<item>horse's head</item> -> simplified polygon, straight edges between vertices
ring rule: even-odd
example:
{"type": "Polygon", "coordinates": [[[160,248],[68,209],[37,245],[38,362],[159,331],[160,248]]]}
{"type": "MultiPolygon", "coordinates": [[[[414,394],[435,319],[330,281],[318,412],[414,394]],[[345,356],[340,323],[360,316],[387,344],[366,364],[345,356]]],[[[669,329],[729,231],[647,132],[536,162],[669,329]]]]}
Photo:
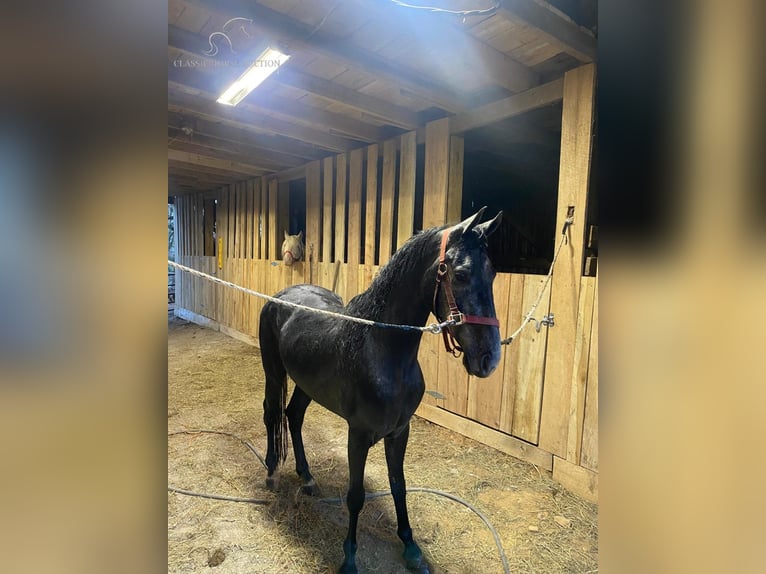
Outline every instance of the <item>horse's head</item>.
{"type": "Polygon", "coordinates": [[[296,235],[288,235],[287,230],[284,233],[284,239],[281,250],[284,264],[290,266],[295,262],[299,261],[303,258],[304,248],[302,238],[302,230],[296,235]]]}
{"type": "Polygon", "coordinates": [[[444,321],[452,315],[458,314],[462,322],[451,328],[445,337],[454,338],[464,354],[463,363],[468,373],[482,378],[490,375],[498,365],[501,357],[499,328],[496,321],[493,293],[494,270],[487,253],[487,237],[497,229],[502,217],[502,212],[486,223],[479,222],[486,208],[482,208],[474,215],[453,227],[445,229],[442,236],[442,246],[437,277],[437,284],[434,296],[434,307],[440,321],[444,321]]]}

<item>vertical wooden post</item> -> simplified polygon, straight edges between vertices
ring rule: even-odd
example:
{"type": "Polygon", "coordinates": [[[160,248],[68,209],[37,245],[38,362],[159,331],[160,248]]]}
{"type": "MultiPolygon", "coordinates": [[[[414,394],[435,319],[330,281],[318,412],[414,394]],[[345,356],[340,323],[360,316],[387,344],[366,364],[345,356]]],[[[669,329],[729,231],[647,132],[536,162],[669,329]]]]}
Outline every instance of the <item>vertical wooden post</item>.
{"type": "Polygon", "coordinates": [[[446,223],[449,166],[450,152],[449,117],[426,123],[425,161],[423,223],[425,229],[446,223]]]}
{"type": "Polygon", "coordinates": [[[254,198],[253,218],[254,222],[254,234],[253,257],[255,259],[262,259],[262,247],[261,228],[262,224],[261,195],[261,189],[263,178],[258,177],[254,181],[254,186],[253,190],[254,198]]]}
{"type": "Polygon", "coordinates": [[[278,215],[278,181],[275,179],[271,179],[268,186],[269,200],[269,259],[275,260],[280,258],[278,252],[281,245],[277,235],[278,231],[277,225],[278,215]]]}
{"type": "Polygon", "coordinates": [[[396,171],[396,144],[394,140],[386,140],[383,145],[383,164],[381,188],[379,256],[379,264],[383,265],[388,262],[391,254],[392,244],[394,203],[395,199],[396,171]]]}
{"type": "Polygon", "coordinates": [[[345,258],[346,232],[346,210],[347,176],[347,158],[346,154],[338,154],[336,161],[336,176],[335,199],[335,225],[334,260],[344,262],[345,258]]]}
{"type": "MultiPolygon", "coordinates": [[[[450,155],[449,150],[450,142],[449,117],[426,123],[425,161],[423,211],[423,229],[446,224],[449,164],[450,155]]],[[[440,379],[440,350],[441,340],[433,336],[423,337],[419,353],[419,359],[427,389],[433,390],[447,396],[447,370],[441,369],[444,373],[443,380],[440,379]]],[[[444,401],[436,399],[427,394],[423,398],[424,403],[440,406],[446,406],[444,401]]],[[[433,322],[437,319],[431,315],[427,321],[433,322]]]]}
{"type": "Polygon", "coordinates": [[[455,223],[461,221],[462,209],[463,179],[464,163],[464,138],[457,136],[451,136],[450,141],[450,154],[448,184],[446,221],[449,223],[455,223]]]}
{"type": "Polygon", "coordinates": [[[362,206],[361,202],[363,162],[364,154],[363,149],[357,149],[350,152],[349,165],[348,223],[348,242],[347,258],[348,262],[346,294],[348,299],[359,293],[358,277],[362,251],[361,238],[361,224],[362,206]]]}
{"type": "Polygon", "coordinates": [[[412,131],[401,135],[398,209],[397,224],[397,250],[412,236],[414,229],[414,207],[416,168],[416,155],[417,149],[416,132],[412,131]]]}
{"type": "Polygon", "coordinates": [[[367,147],[366,208],[365,241],[364,256],[365,269],[371,269],[375,262],[376,217],[377,215],[377,176],[378,154],[378,145],[374,144],[367,147]]]}
{"type": "Polygon", "coordinates": [[[318,283],[317,267],[318,250],[320,246],[321,178],[320,161],[316,160],[307,164],[306,169],[306,250],[305,281],[318,283]]]}
{"type": "Polygon", "coordinates": [[[269,211],[268,182],[265,178],[261,178],[261,260],[268,260],[269,256],[269,211]]]}
{"type": "Polygon", "coordinates": [[[321,242],[321,261],[328,263],[332,261],[333,234],[333,214],[334,210],[333,199],[334,161],[333,155],[323,159],[323,206],[321,242]]]}
{"type": "Polygon", "coordinates": [[[587,64],[566,73],[564,80],[560,165],[556,231],[556,246],[560,240],[560,233],[570,206],[575,207],[574,222],[569,228],[569,243],[563,247],[555,268],[551,284],[551,310],[555,315],[555,327],[549,330],[542,406],[539,447],[560,457],[566,456],[571,384],[583,255],[593,131],[594,107],[595,65],[587,64]]]}
{"type": "MultiPolygon", "coordinates": [[[[283,181],[278,183],[278,225],[277,240],[280,246],[283,240],[285,231],[289,232],[289,210],[289,181],[283,181]]],[[[278,258],[281,258],[281,253],[278,253],[278,258]]]]}

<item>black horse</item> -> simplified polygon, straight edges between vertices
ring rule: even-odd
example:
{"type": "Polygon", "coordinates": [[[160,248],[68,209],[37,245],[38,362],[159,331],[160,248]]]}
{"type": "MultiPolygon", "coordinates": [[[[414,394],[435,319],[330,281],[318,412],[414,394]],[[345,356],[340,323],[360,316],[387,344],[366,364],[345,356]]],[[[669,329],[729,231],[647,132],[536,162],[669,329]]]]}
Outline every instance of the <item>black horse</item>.
{"type": "MultiPolygon", "coordinates": [[[[277,466],[286,459],[288,421],[296,462],[296,471],[302,480],[304,493],[318,493],[305,456],[301,429],[307,407],[313,399],[348,422],[349,488],[347,498],[350,526],[343,546],[345,558],[340,573],[355,573],[357,519],[365,499],[363,476],[369,448],[384,438],[386,460],[398,524],[397,533],[405,545],[404,558],[408,568],[426,574],[430,569],[413,537],[408,518],[403,463],[409,432],[410,419],[422,399],[425,387],[417,356],[422,333],[366,325],[270,302],[265,305],[260,316],[260,344],[265,377],[264,421],[268,438],[267,456],[268,486],[274,488],[277,466]],[[295,382],[295,391],[286,407],[286,374],[295,382]]],[[[487,238],[500,224],[502,212],[489,222],[479,224],[484,209],[455,226],[430,229],[412,236],[381,270],[367,291],[353,298],[345,308],[336,294],[315,285],[294,285],[275,295],[278,299],[380,322],[424,326],[431,311],[443,322],[449,317],[459,322],[445,336],[445,345],[464,352],[463,365],[472,376],[489,377],[500,361],[500,344],[492,288],[495,273],[487,255],[487,238]]]]}

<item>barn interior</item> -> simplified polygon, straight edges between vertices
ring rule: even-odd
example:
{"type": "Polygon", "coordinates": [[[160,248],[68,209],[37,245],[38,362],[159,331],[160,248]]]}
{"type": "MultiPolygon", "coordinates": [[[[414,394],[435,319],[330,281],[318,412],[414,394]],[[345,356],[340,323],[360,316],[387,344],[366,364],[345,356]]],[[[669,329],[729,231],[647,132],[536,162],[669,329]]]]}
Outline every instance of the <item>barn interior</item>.
{"type": "MultiPolygon", "coordinates": [[[[519,324],[541,289],[545,295],[537,320],[549,311],[556,314],[555,328],[526,328],[494,378],[481,384],[435,357],[435,340],[423,341],[421,365],[441,399],[427,396],[418,415],[551,471],[555,480],[592,501],[597,498],[597,212],[591,170],[596,139],[594,97],[597,33],[596,0],[260,0],[168,0],[168,202],[175,207],[175,259],[180,263],[270,295],[293,282],[315,282],[335,289],[346,299],[363,290],[397,247],[418,230],[464,218],[486,204],[489,214],[503,209],[502,230],[491,238],[490,254],[497,273],[498,314],[510,329],[519,324]],[[269,47],[290,57],[236,106],[220,104],[217,99],[269,47]],[[283,267],[279,250],[284,232],[306,237],[306,260],[291,268],[283,267]],[[566,247],[549,284],[545,283],[570,207],[575,209],[566,247]]],[[[259,304],[179,273],[176,279],[176,314],[256,344],[259,304]]]]}

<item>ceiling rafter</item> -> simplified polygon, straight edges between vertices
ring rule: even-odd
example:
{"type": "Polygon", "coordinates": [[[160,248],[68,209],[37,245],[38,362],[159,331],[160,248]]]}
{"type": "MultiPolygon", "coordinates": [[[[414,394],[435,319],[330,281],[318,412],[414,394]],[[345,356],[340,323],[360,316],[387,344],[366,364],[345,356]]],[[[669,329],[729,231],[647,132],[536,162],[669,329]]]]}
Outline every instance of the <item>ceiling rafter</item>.
{"type": "Polygon", "coordinates": [[[243,0],[186,0],[188,4],[198,5],[211,12],[227,16],[247,17],[253,20],[253,26],[277,37],[292,50],[305,50],[331,59],[345,66],[372,74],[404,89],[418,98],[454,113],[469,107],[470,95],[429,79],[417,72],[408,70],[379,56],[351,42],[333,37],[263,5],[243,0]]]}
{"type": "MultiPolygon", "coordinates": [[[[329,133],[358,140],[369,143],[377,141],[388,135],[376,126],[359,121],[339,113],[331,112],[295,101],[275,98],[267,94],[254,94],[238,105],[235,109],[246,109],[251,113],[322,130],[329,133]]],[[[225,109],[225,105],[215,102],[218,96],[229,83],[238,76],[224,79],[219,75],[214,75],[193,69],[181,69],[173,68],[168,70],[168,81],[178,89],[212,101],[221,109],[225,109]]]]}
{"type": "Polygon", "coordinates": [[[385,27],[395,27],[410,26],[422,42],[437,50],[446,59],[452,60],[461,65],[463,60],[467,59],[466,65],[481,61],[481,66],[474,66],[475,71],[492,83],[503,87],[512,92],[524,91],[538,84],[540,79],[537,73],[491,46],[463,31],[454,16],[446,16],[403,7],[391,2],[381,2],[377,0],[351,0],[356,4],[375,15],[376,19],[385,27]]]}
{"type": "Polygon", "coordinates": [[[597,57],[597,41],[591,32],[575,23],[572,19],[542,0],[500,0],[499,14],[506,18],[526,24],[540,31],[543,36],[552,44],[584,63],[595,61],[597,57]]]}

